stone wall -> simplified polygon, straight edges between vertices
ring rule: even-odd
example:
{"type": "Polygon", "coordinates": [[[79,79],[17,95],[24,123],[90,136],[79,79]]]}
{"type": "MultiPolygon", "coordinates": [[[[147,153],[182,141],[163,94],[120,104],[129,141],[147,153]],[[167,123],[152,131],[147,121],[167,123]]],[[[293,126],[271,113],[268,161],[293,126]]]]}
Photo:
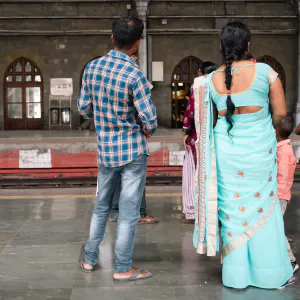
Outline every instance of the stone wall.
{"type": "MultiPolygon", "coordinates": [[[[131,11],[127,9],[127,4],[132,4],[133,8],[135,4],[131,1],[102,2],[96,3],[89,2],[85,3],[56,3],[32,3],[26,1],[26,3],[0,3],[0,72],[1,82],[6,69],[11,62],[20,57],[25,57],[30,59],[36,63],[42,72],[44,81],[44,126],[46,130],[49,122],[48,111],[48,102],[50,90],[50,78],[73,78],[74,90],[72,107],[73,115],[72,121],[74,130],[78,128],[80,118],[77,112],[76,104],[76,100],[79,96],[80,76],[85,64],[96,57],[105,55],[112,47],[110,36],[111,24],[116,16],[127,16],[131,11]],[[109,32],[95,35],[85,34],[81,32],[87,30],[101,30],[109,32]],[[99,16],[105,19],[80,19],[85,16],[94,17],[99,16]],[[22,19],[1,19],[1,17],[22,17],[22,19]],[[40,17],[45,16],[47,18],[37,19],[31,18],[27,19],[23,17],[40,17]],[[61,31],[75,31],[75,33],[61,34],[61,31]],[[4,30],[14,31],[12,35],[4,30]],[[59,17],[57,20],[51,17],[59,17]],[[60,32],[56,35],[55,36],[55,32],[60,32]]],[[[1,84],[0,91],[0,130],[4,128],[3,105],[3,85],[1,84]]]]}
{"type": "MultiPolygon", "coordinates": [[[[249,16],[241,20],[247,23],[254,32],[251,51],[255,56],[268,55],[273,57],[284,67],[286,76],[286,91],[288,110],[294,111],[297,98],[297,48],[298,38],[296,30],[297,26],[297,8],[290,5],[283,1],[255,3],[240,1],[227,3],[223,2],[187,1],[149,1],[148,31],[152,36],[152,61],[164,61],[164,82],[154,82],[153,100],[157,108],[160,125],[164,127],[171,127],[171,76],[174,68],[182,59],[191,55],[198,57],[203,61],[211,60],[221,64],[221,58],[219,52],[219,29],[229,20],[228,15],[249,16]],[[204,18],[187,18],[183,16],[207,16],[204,18]],[[256,17],[264,15],[271,16],[278,16],[278,18],[270,18],[256,17]],[[168,21],[166,25],[162,25],[162,20],[165,16],[168,21]],[[169,18],[172,16],[182,16],[182,18],[169,18]],[[187,29],[181,33],[177,29],[187,29]],[[223,18],[209,16],[226,16],[223,18]],[[167,29],[170,33],[162,32],[167,29]]],[[[8,3],[0,0],[0,71],[1,83],[6,68],[11,62],[20,57],[26,57],[34,61],[42,71],[44,79],[44,117],[45,129],[48,124],[48,97],[50,89],[49,83],[51,78],[60,77],[72,77],[74,82],[73,113],[73,130],[79,125],[79,117],[76,111],[75,101],[79,94],[79,81],[81,72],[86,63],[95,57],[104,55],[111,49],[110,32],[111,24],[115,16],[124,16],[135,13],[135,6],[133,1],[100,1],[96,2],[82,1],[59,3],[32,1],[8,3]],[[31,17],[35,16],[39,17],[44,16],[49,18],[33,19],[25,19],[24,16],[31,17]],[[95,19],[83,18],[85,16],[93,17],[100,16],[104,19],[95,19]],[[9,17],[23,17],[23,19],[2,19],[9,17]],[[132,9],[128,10],[127,4],[132,4],[132,9]]],[[[0,88],[0,130],[4,129],[3,106],[3,84],[0,88]]]]}
{"type": "Polygon", "coordinates": [[[298,41],[297,30],[297,7],[279,1],[270,3],[264,2],[260,3],[242,2],[215,2],[205,3],[200,0],[199,3],[159,1],[149,3],[149,32],[153,34],[152,43],[153,54],[152,61],[164,61],[164,82],[154,83],[153,100],[158,109],[160,124],[166,127],[171,127],[171,80],[173,69],[182,59],[191,55],[197,57],[203,61],[208,60],[221,64],[222,60],[219,50],[219,30],[230,20],[230,16],[240,16],[239,19],[247,24],[253,33],[252,38],[251,53],[256,57],[268,55],[276,59],[284,68],[286,77],[286,95],[288,111],[294,112],[297,99],[297,45],[298,41]],[[162,26],[162,19],[167,19],[167,24],[162,26]],[[178,30],[186,29],[184,33],[178,35],[178,30]],[[184,16],[199,16],[199,18],[188,18],[184,16]],[[175,19],[174,16],[183,16],[175,19]],[[169,31],[164,34],[163,30],[169,31]],[[269,16],[264,18],[258,16],[269,16]],[[216,16],[210,18],[207,16],[216,16]],[[220,16],[228,16],[223,18],[220,16]]]}
{"type": "MultiPolygon", "coordinates": [[[[79,96],[80,76],[85,64],[95,57],[105,55],[111,47],[111,43],[110,38],[106,36],[86,37],[79,36],[57,37],[35,37],[4,38],[0,38],[0,69],[3,74],[9,64],[16,59],[20,57],[26,57],[34,61],[38,66],[43,74],[44,84],[44,118],[45,130],[48,126],[48,102],[50,90],[50,78],[73,78],[74,91],[72,108],[73,114],[73,128],[76,129],[79,124],[79,117],[76,106],[76,100],[79,96]],[[59,47],[64,48],[59,50],[59,47]]],[[[1,84],[0,93],[0,129],[4,129],[3,118],[3,87],[1,84]]]]}

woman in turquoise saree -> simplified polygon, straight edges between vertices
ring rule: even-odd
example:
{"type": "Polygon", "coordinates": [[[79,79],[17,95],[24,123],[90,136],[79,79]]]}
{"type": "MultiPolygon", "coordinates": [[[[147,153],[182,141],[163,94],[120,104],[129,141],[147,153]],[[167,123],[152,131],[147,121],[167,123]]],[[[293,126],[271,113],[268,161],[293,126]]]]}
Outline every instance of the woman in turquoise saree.
{"type": "Polygon", "coordinates": [[[285,240],[283,220],[277,195],[277,182],[276,139],[273,124],[277,124],[286,113],[284,94],[280,80],[274,70],[268,65],[245,60],[249,48],[251,35],[249,30],[242,22],[234,21],[227,24],[223,29],[221,37],[221,50],[225,63],[215,72],[205,77],[196,78],[194,83],[195,99],[195,119],[198,138],[196,142],[197,158],[197,165],[195,185],[195,221],[194,244],[198,253],[214,256],[219,249],[219,235],[222,240],[222,278],[224,286],[241,289],[250,286],[268,289],[286,287],[294,282],[293,271],[288,256],[285,240]],[[273,116],[269,110],[269,102],[272,106],[273,116]]]}

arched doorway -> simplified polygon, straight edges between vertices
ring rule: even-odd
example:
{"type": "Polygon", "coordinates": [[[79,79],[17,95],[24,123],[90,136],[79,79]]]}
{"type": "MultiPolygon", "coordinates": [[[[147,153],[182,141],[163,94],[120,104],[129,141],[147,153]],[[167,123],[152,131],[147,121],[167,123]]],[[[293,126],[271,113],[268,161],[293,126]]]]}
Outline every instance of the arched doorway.
{"type": "Polygon", "coordinates": [[[285,86],[286,80],[284,68],[282,66],[276,59],[270,56],[266,55],[263,56],[259,58],[258,57],[258,62],[261,62],[269,65],[279,74],[279,78],[280,78],[284,89],[285,91],[285,86]]]}
{"type": "Polygon", "coordinates": [[[5,73],[3,82],[4,92],[4,126],[5,130],[32,130],[43,129],[44,125],[43,114],[43,79],[42,74],[37,65],[32,61],[26,58],[21,57],[10,64],[5,73]]]}
{"type": "Polygon", "coordinates": [[[195,79],[198,75],[198,71],[202,63],[203,62],[199,59],[193,56],[189,56],[178,63],[174,70],[172,74],[171,98],[172,108],[172,128],[182,128],[183,122],[183,115],[187,105],[188,101],[186,98],[195,79]]]}

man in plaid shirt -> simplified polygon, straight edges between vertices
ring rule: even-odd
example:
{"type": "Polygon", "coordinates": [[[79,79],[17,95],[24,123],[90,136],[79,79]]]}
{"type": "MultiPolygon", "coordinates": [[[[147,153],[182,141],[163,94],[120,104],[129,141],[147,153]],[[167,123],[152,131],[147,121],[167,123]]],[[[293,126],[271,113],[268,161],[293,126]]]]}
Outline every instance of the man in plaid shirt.
{"type": "Polygon", "coordinates": [[[136,225],[140,218],[140,209],[146,178],[146,166],[149,153],[147,146],[147,140],[155,131],[157,127],[157,121],[156,110],[151,100],[150,87],[145,75],[140,71],[136,63],[131,57],[137,52],[144,27],[143,23],[140,19],[133,17],[117,19],[112,25],[114,49],[105,56],[89,63],[84,71],[80,98],[78,102],[78,109],[85,118],[94,118],[98,145],[98,159],[99,163],[98,178],[99,193],[94,209],[90,227],[90,237],[85,247],[85,260],[80,263],[83,272],[93,272],[94,266],[98,263],[99,245],[102,242],[115,188],[117,182],[121,181],[121,192],[119,202],[118,232],[115,247],[115,261],[113,279],[118,282],[130,281],[148,278],[153,275],[147,270],[140,270],[132,267],[132,255],[135,237],[136,225]]]}

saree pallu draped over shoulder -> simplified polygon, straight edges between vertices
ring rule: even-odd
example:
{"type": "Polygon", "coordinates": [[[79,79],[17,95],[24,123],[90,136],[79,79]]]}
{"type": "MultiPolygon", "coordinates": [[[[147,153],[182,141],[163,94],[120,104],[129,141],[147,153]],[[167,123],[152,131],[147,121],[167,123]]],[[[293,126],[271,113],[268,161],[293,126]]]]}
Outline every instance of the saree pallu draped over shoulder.
{"type": "Polygon", "coordinates": [[[210,76],[206,77],[202,76],[195,79],[194,83],[195,109],[195,125],[197,133],[197,140],[195,144],[197,156],[197,166],[195,176],[194,207],[195,207],[195,226],[193,240],[194,246],[199,254],[206,254],[209,256],[215,256],[219,248],[218,216],[217,207],[217,192],[216,169],[216,160],[214,148],[213,131],[213,108],[210,100],[208,80],[210,76]]]}

